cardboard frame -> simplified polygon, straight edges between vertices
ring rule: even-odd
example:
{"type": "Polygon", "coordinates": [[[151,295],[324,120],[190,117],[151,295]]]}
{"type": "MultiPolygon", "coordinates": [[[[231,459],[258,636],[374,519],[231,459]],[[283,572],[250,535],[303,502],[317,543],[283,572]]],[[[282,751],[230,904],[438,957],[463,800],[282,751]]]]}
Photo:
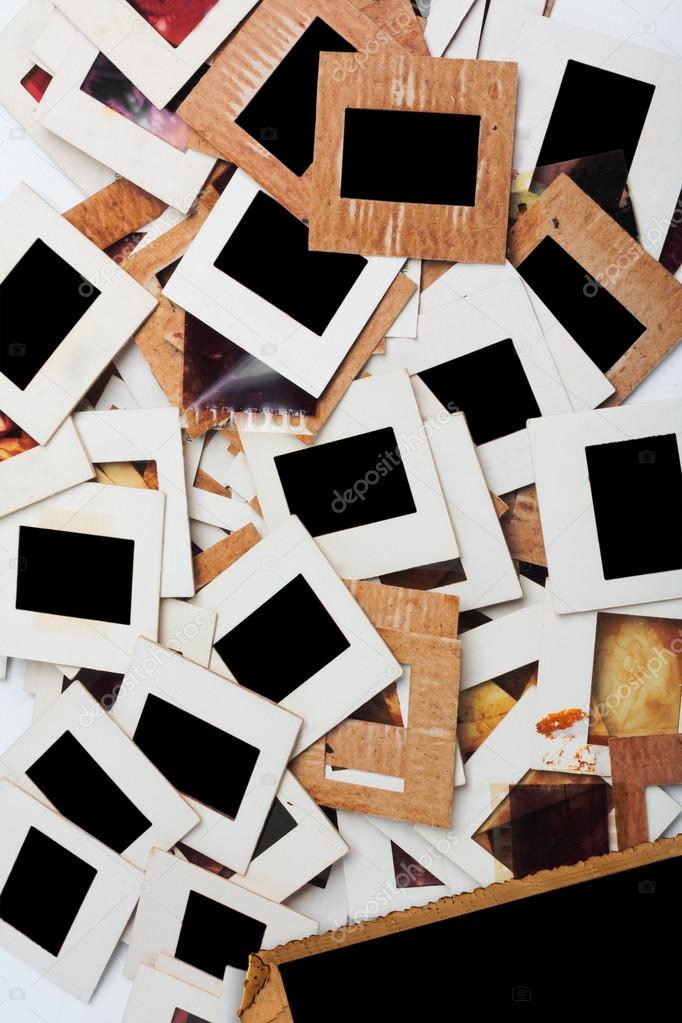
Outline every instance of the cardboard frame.
{"type": "MultiPolygon", "coordinates": [[[[145,877],[149,889],[141,895],[135,918],[131,943],[125,969],[125,975],[131,978],[142,965],[152,965],[158,953],[175,947],[180,933],[189,892],[195,892],[265,923],[264,942],[272,947],[288,940],[304,938],[317,932],[316,922],[299,914],[285,906],[267,900],[203,869],[164,852],[154,851],[149,859],[145,877]]],[[[242,975],[242,971],[232,967],[231,974],[242,975]]],[[[205,976],[202,971],[196,969],[197,977],[205,976]]]]}
{"type": "Polygon", "coordinates": [[[311,168],[298,176],[237,124],[236,120],[315,19],[319,18],[357,48],[358,54],[348,58],[357,66],[379,45],[396,54],[403,50],[397,18],[395,33],[379,26],[348,0],[301,0],[294,14],[285,0],[265,0],[218,56],[213,66],[179,107],[179,114],[226,157],[240,166],[278,201],[300,219],[307,219],[311,212],[311,168]]]}
{"type": "Polygon", "coordinates": [[[150,223],[162,215],[167,208],[165,204],[126,179],[118,178],[109,185],[96,192],[64,213],[64,218],[75,227],[99,248],[103,250],[150,223]]]}
{"type": "Polygon", "coordinates": [[[98,55],[98,48],[80,33],[74,40],[36,109],[39,124],[95,159],[101,161],[118,173],[183,213],[187,213],[194,203],[215,162],[215,157],[189,149],[183,152],[121,115],[113,116],[114,112],[96,99],[82,91],[80,87],[98,55]]]}
{"type": "Polygon", "coordinates": [[[586,446],[603,444],[667,433],[676,434],[678,448],[682,451],[682,403],[678,399],[528,421],[539,504],[555,609],[560,614],[645,602],[678,598],[682,590],[682,569],[604,580],[585,451],[586,446]]]}
{"type": "Polygon", "coordinates": [[[511,173],[517,70],[513,63],[451,60],[394,53],[388,49],[368,57],[358,71],[338,78],[338,56],[321,55],[318,85],[318,110],[310,214],[310,248],[317,250],[483,263],[504,263],[508,212],[508,183],[511,173]],[[453,112],[481,115],[475,206],[453,206],[340,198],[344,113],[348,107],[429,112],[453,112]]]}
{"type": "Polygon", "coordinates": [[[72,419],[66,419],[45,445],[39,445],[0,462],[0,517],[13,512],[92,478],[94,471],[74,427],[72,419]]]}
{"type": "Polygon", "coordinates": [[[0,218],[3,230],[0,251],[0,277],[4,279],[38,238],[70,265],[87,284],[98,289],[100,293],[25,388],[21,389],[6,377],[0,374],[0,408],[39,443],[45,444],[123,345],[155,307],[156,301],[118,266],[61,217],[27,185],[18,185],[0,206],[0,218]]]}
{"type": "Polygon", "coordinates": [[[230,882],[274,902],[282,903],[319,874],[346,855],[349,847],[318,806],[288,769],[283,776],[276,797],[296,822],[296,826],[254,858],[244,874],[232,874],[230,882]]]}
{"type": "MultiPolygon", "coordinates": [[[[150,827],[119,855],[143,871],[151,848],[168,850],[199,822],[198,816],[177,792],[106,714],[98,713],[99,705],[79,682],[74,682],[0,758],[0,771],[35,799],[55,810],[47,798],[25,772],[66,733],[72,735],[118,787],[150,821],[150,827]]],[[[83,799],[92,798],[92,793],[83,791],[83,799]]],[[[79,778],[72,778],[73,785],[79,787],[79,778]]]]}
{"type": "Polygon", "coordinates": [[[161,597],[189,597],[194,595],[194,587],[182,440],[178,410],[172,406],[166,409],[147,408],[101,412],[80,412],[73,417],[76,429],[90,460],[95,463],[116,462],[151,461],[156,463],[159,489],[165,496],[165,513],[163,531],[163,558],[161,584],[161,597]]]}
{"type": "Polygon", "coordinates": [[[180,1007],[192,1017],[202,1020],[206,1023],[221,1023],[219,1013],[220,1001],[218,997],[157,968],[142,963],[136,972],[132,988],[123,1018],[122,1023],[167,1023],[172,1020],[174,1011],[180,1007]]]}
{"type": "MultiPolygon", "coordinates": [[[[143,634],[156,637],[158,629],[162,531],[164,496],[158,493],[94,483],[83,483],[62,493],[0,520],[0,544],[5,570],[0,575],[0,612],[4,617],[3,651],[6,655],[56,663],[77,662],[79,666],[110,671],[124,671],[138,635],[143,634]],[[15,606],[18,565],[17,561],[19,529],[23,525],[129,539],[135,542],[132,584],[132,599],[129,625],[18,610],[15,606]]],[[[106,586],[106,578],[97,583],[106,586]]],[[[84,566],[91,571],[97,566],[84,566]]]]}
{"type": "Polygon", "coordinates": [[[423,907],[417,907],[395,916],[349,927],[341,927],[320,936],[251,956],[240,1014],[241,1023],[292,1023],[293,1018],[288,1005],[286,992],[278,964],[323,952],[331,952],[341,944],[355,944],[377,938],[397,930],[407,930],[497,905],[501,905],[544,892],[565,888],[580,882],[663,861],[680,855],[682,851],[682,838],[675,838],[594,858],[574,865],[540,873],[488,889],[481,889],[440,900],[423,907]]]}
{"type": "Polygon", "coordinates": [[[255,0],[219,0],[185,39],[177,46],[172,45],[140,14],[124,0],[98,0],[93,5],[84,0],[55,0],[56,6],[149,98],[157,108],[162,109],[239,24],[255,5],[255,0]]]}
{"type": "Polygon", "coordinates": [[[37,115],[38,103],[20,83],[36,64],[31,52],[31,46],[50,19],[54,11],[52,0],[29,0],[0,34],[0,101],[16,119],[24,130],[83,192],[90,194],[104,188],[114,181],[114,171],[51,132],[39,123],[37,115]]]}
{"type": "MultiPolygon", "coordinates": [[[[682,628],[682,599],[662,601],[567,615],[559,614],[553,606],[548,589],[543,616],[542,635],[537,688],[537,723],[543,722],[556,714],[558,726],[549,733],[542,733],[537,728],[533,741],[533,766],[544,771],[593,774],[609,777],[611,773],[610,746],[589,742],[593,673],[598,618],[601,613],[642,617],[679,619],[682,628]],[[574,708],[584,715],[561,729],[562,713],[574,708]]],[[[624,685],[637,689],[643,683],[633,675],[629,682],[624,679],[624,685]]]]}
{"type": "Polygon", "coordinates": [[[184,658],[180,655],[141,637],[137,642],[117,700],[110,712],[115,721],[128,735],[133,736],[148,696],[156,695],[187,713],[258,747],[259,755],[252,773],[252,781],[244,794],[236,817],[232,820],[216,810],[188,797],[187,802],[199,813],[200,823],[186,836],[187,844],[231,869],[243,872],[247,868],[300,728],[300,719],[282,708],[184,658]],[[150,662],[154,666],[152,671],[145,667],[150,662]]]}
{"type": "MultiPolygon", "coordinates": [[[[217,611],[215,643],[261,608],[289,582],[301,575],[343,634],[349,646],[284,698],[279,705],[304,720],[292,754],[298,754],[371,697],[400,676],[400,665],[362,607],[357,604],[297,517],[291,516],[203,589],[192,602],[217,611]]],[[[235,678],[214,647],[210,665],[211,670],[230,679],[235,678]]]]}
{"type": "Polygon", "coordinates": [[[261,188],[240,169],[235,173],[163,291],[165,296],[315,397],[320,396],[399,272],[403,263],[397,259],[369,260],[336,312],[322,335],[318,335],[217,268],[214,263],[228,239],[237,227],[261,188]]]}
{"type": "MultiPolygon", "coordinates": [[[[385,354],[373,358],[367,366],[369,374],[381,374],[402,368],[408,370],[423,416],[434,416],[449,411],[416,374],[510,338],[524,374],[542,415],[549,415],[572,412],[571,404],[520,278],[508,263],[499,267],[459,264],[453,267],[423,295],[418,324],[417,341],[388,339],[385,354]]],[[[504,494],[531,483],[534,477],[527,432],[523,428],[476,446],[476,452],[489,487],[495,494],[504,494]]]]}
{"type": "Polygon", "coordinates": [[[4,823],[3,843],[0,852],[0,887],[4,888],[9,873],[30,829],[45,835],[93,868],[96,873],[58,955],[53,955],[4,921],[0,919],[0,944],[27,965],[82,1001],[89,1002],[136,904],[143,875],[137,869],[17,787],[6,781],[0,788],[0,807],[4,823]]]}
{"type": "MultiPolygon", "coordinates": [[[[428,440],[407,374],[403,371],[354,381],[328,420],[322,433],[307,448],[321,447],[326,443],[359,435],[378,428],[392,427],[399,443],[402,459],[417,513],[338,531],[317,537],[315,541],[340,576],[350,579],[365,579],[395,571],[459,557],[459,553],[428,440]]],[[[303,450],[304,444],[291,436],[242,432],[240,437],[255,483],[259,502],[269,531],[289,517],[290,513],[274,460],[280,454],[303,450]]]]}
{"type": "MultiPolygon", "coordinates": [[[[517,267],[545,237],[550,237],[580,264],[598,287],[603,288],[644,325],[645,330],[624,354],[605,374],[614,391],[605,401],[606,406],[620,405],[679,342],[679,324],[682,317],[682,289],[674,277],[590,198],[567,175],[561,175],[517,222],[510,234],[510,260],[517,267]]],[[[539,297],[534,294],[535,304],[541,307],[550,328],[570,337],[539,297]]]]}
{"type": "Polygon", "coordinates": [[[409,718],[405,728],[352,719],[346,720],[292,761],[292,771],[319,804],[359,813],[442,826],[449,824],[454,782],[461,643],[456,639],[459,602],[457,597],[387,586],[373,582],[349,583],[349,588],[401,665],[409,665],[409,718]],[[326,777],[325,766],[336,763],[343,767],[402,777],[405,786],[398,792],[326,777]]]}
{"type": "Polygon", "coordinates": [[[613,781],[613,789],[619,850],[646,842],[649,836],[649,830],[645,792],[646,786],[678,784],[682,774],[682,734],[661,734],[656,735],[621,737],[612,737],[609,742],[613,781]]]}
{"type": "Polygon", "coordinates": [[[639,224],[648,226],[643,235],[643,246],[655,260],[659,257],[666,231],[655,228],[657,224],[669,222],[679,195],[679,175],[675,172],[682,159],[682,141],[674,130],[679,60],[665,53],[561,22],[555,18],[532,16],[526,19],[516,44],[516,58],[525,71],[519,97],[513,166],[522,170],[535,168],[568,59],[572,59],[654,85],[655,90],[635,155],[629,171],[628,179],[639,224]]]}

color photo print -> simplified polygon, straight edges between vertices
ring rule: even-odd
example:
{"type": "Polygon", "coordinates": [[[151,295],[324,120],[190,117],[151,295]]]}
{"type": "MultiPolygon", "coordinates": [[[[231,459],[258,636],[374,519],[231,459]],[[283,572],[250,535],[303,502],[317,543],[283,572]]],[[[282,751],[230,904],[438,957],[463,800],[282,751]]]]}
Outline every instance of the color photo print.
{"type": "Polygon", "coordinates": [[[17,424],[0,410],[0,462],[6,461],[37,446],[37,442],[31,437],[17,424]]]}
{"type": "Polygon", "coordinates": [[[194,86],[206,69],[202,68],[173,100],[162,110],[158,109],[142,93],[103,53],[99,53],[80,87],[83,92],[183,153],[187,151],[190,129],[187,123],[175,112],[188,89],[194,86]]]}
{"type": "Polygon", "coordinates": [[[178,47],[194,30],[220,0],[126,0],[172,47],[178,47]]]}
{"type": "Polygon", "coordinates": [[[677,733],[679,729],[682,679],[682,622],[678,620],[599,612],[597,620],[588,741],[592,744],[607,745],[611,736],[619,737],[677,733]]]}
{"type": "Polygon", "coordinates": [[[41,101],[51,81],[53,76],[36,64],[21,80],[21,84],[37,103],[41,101]]]}
{"type": "Polygon", "coordinates": [[[170,1023],[209,1023],[197,1015],[180,1008],[176,1008],[171,1018],[170,1023]]]}

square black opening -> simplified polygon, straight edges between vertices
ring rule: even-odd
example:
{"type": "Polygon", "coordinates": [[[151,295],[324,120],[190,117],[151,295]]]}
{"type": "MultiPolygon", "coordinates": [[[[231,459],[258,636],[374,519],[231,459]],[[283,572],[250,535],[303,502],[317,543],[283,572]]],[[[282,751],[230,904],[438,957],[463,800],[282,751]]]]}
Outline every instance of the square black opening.
{"type": "Polygon", "coordinates": [[[25,771],[29,778],[62,815],[119,854],[123,852],[150,827],[151,823],[70,732],[65,732],[25,771]]]}
{"type": "Polygon", "coordinates": [[[389,427],[275,457],[274,461],[290,512],[297,515],[313,537],[416,513],[416,508],[394,430],[389,427]]]}
{"type": "Polygon", "coordinates": [[[129,625],[131,620],[132,589],[135,542],[130,539],[27,526],[19,526],[16,608],[21,610],[129,625]],[[107,581],[105,585],[93,585],[86,574],[95,565],[100,578],[107,581]]]}
{"type": "Polygon", "coordinates": [[[216,649],[236,680],[242,685],[278,703],[350,647],[350,643],[303,576],[299,574],[214,644],[216,649]],[[300,629],[300,621],[307,622],[304,642],[300,629]]]}
{"type": "Polygon", "coordinates": [[[345,115],[341,186],[341,198],[455,206],[475,206],[480,126],[480,116],[464,114],[347,108],[345,115]]]}
{"type": "Polygon", "coordinates": [[[367,264],[367,260],[359,255],[309,251],[308,245],[308,228],[278,203],[263,192],[258,192],[215,261],[216,268],[282,311],[317,335],[322,336],[367,264]]]}
{"type": "Polygon", "coordinates": [[[316,17],[236,119],[236,124],[240,127],[296,175],[302,175],[313,162],[319,61],[321,51],[353,53],[356,48],[319,18],[316,17]]]}
{"type": "Polygon", "coordinates": [[[606,580],[682,569],[682,473],[677,439],[674,434],[661,435],[589,446],[585,450],[603,571],[606,580]]]}
{"type": "Polygon", "coordinates": [[[527,419],[539,417],[541,412],[512,339],[508,338],[418,373],[419,377],[449,412],[461,411],[465,413],[468,426],[475,444],[480,445],[526,428],[527,419]]]}
{"type": "Polygon", "coordinates": [[[591,277],[577,261],[550,236],[546,236],[518,267],[519,274],[594,363],[604,372],[610,370],[644,332],[647,328],[609,292],[591,277]]]}
{"type": "Polygon", "coordinates": [[[618,150],[623,151],[628,169],[631,165],[655,90],[655,85],[571,59],[567,63],[536,165],[542,166],[586,156],[618,150]]]}
{"type": "Polygon", "coordinates": [[[249,954],[258,952],[261,948],[265,929],[265,924],[195,891],[190,891],[175,952],[175,957],[222,980],[226,966],[231,966],[237,969],[247,970],[249,954]]]}
{"type": "Polygon", "coordinates": [[[132,739],[152,762],[180,792],[233,819],[237,814],[259,756],[259,749],[246,742],[152,694],[148,694],[132,739]]]}
{"type": "Polygon", "coordinates": [[[97,873],[93,866],[31,825],[0,895],[0,919],[54,956],[58,956],[97,873]]]}
{"type": "Polygon", "coordinates": [[[280,799],[276,798],[267,817],[252,858],[255,859],[269,849],[297,827],[297,822],[280,799]]]}
{"type": "Polygon", "coordinates": [[[40,239],[37,238],[0,284],[0,372],[21,390],[25,390],[47,361],[99,296],[100,291],[84,279],[71,265],[40,239]]]}

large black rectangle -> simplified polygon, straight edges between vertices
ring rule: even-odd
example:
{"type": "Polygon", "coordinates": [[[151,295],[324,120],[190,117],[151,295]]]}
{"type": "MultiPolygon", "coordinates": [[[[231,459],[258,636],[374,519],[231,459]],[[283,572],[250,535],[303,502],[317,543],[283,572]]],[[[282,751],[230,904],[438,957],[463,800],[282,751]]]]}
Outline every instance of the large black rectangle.
{"type": "Polygon", "coordinates": [[[290,512],[299,516],[303,524],[314,537],[416,513],[416,507],[393,428],[387,427],[275,457],[274,461],[290,512]]]}
{"type": "Polygon", "coordinates": [[[283,312],[318,336],[322,336],[367,264],[367,260],[360,255],[310,251],[308,245],[308,228],[282,206],[263,192],[258,192],[214,262],[215,267],[283,312]]]}
{"type": "Polygon", "coordinates": [[[131,621],[132,588],[135,542],[130,539],[21,525],[19,531],[16,608],[20,610],[128,625],[131,621]],[[95,567],[100,582],[94,583],[90,574],[95,567]]]}
{"type": "Polygon", "coordinates": [[[355,108],[346,108],[345,115],[340,198],[469,207],[475,206],[480,126],[480,116],[467,114],[355,108]]]}
{"type": "Polygon", "coordinates": [[[461,411],[465,413],[468,426],[475,444],[480,445],[526,428],[527,419],[539,417],[541,412],[512,339],[508,338],[418,373],[419,377],[449,412],[461,411]]]}
{"type": "Polygon", "coordinates": [[[97,873],[93,866],[31,825],[0,895],[0,919],[54,956],[58,956],[97,873]]]}
{"type": "Polygon", "coordinates": [[[301,176],[313,162],[318,76],[320,53],[324,51],[354,53],[356,48],[319,18],[315,18],[235,120],[236,124],[296,175],[301,176]]]}
{"type": "Polygon", "coordinates": [[[613,579],[682,569],[682,473],[677,438],[673,433],[589,446],[585,449],[604,578],[613,579]]]}
{"type": "Polygon", "coordinates": [[[259,756],[259,750],[250,744],[150,693],[146,699],[133,739],[149,759],[180,792],[233,819],[237,814],[259,756]]]}
{"type": "MultiPolygon", "coordinates": [[[[443,984],[424,982],[450,950],[457,949],[457,982],[452,990],[459,1010],[476,1014],[480,1009],[482,996],[480,978],[484,977],[485,1005],[515,1018],[516,1003],[531,1003],[549,1015],[557,1011],[557,943],[551,939],[533,942],[532,951],[520,935],[552,935],[561,920],[583,924],[595,917],[609,921],[609,943],[600,955],[601,969],[580,968],[580,1002],[597,1010],[627,1009],[629,1019],[636,1009],[645,1018],[651,1015],[652,978],[673,975],[678,968],[678,943],[650,938],[675,928],[682,905],[682,860],[674,858],[453,917],[422,926],[390,933],[368,942],[344,943],[342,931],[333,950],[278,964],[294,1023],[320,1023],[320,1002],[311,992],[333,992],[324,999],[324,1023],[341,1023],[405,1018],[405,1005],[419,1003],[419,1020],[437,1020],[443,1017],[443,984]],[[636,966],[626,976],[619,972],[623,963],[631,962],[633,942],[638,934],[636,966]],[[605,987],[604,972],[616,980],[605,987]],[[381,977],[393,979],[390,983],[372,982],[381,977]]],[[[563,966],[570,978],[578,963],[572,959],[563,966]]],[[[531,1015],[524,1007],[519,1014],[531,1015]]]]}
{"type": "Polygon", "coordinates": [[[0,372],[21,390],[25,390],[36,375],[101,293],[98,289],[83,279],[79,273],[57,253],[40,239],[36,240],[0,284],[0,372]]]}
{"type": "Polygon", "coordinates": [[[536,165],[542,166],[622,149],[628,169],[632,163],[655,90],[655,85],[598,67],[568,59],[536,165]]]}
{"type": "Polygon", "coordinates": [[[647,328],[609,292],[590,276],[577,261],[550,236],[546,236],[517,268],[520,275],[582,349],[603,372],[609,371],[643,333],[647,328]]]}
{"type": "Polygon", "coordinates": [[[266,927],[263,923],[195,891],[190,891],[175,952],[175,957],[222,980],[227,965],[246,971],[249,954],[258,952],[261,948],[266,927]]]}
{"type": "Polygon", "coordinates": [[[303,576],[299,574],[279,590],[250,615],[215,643],[215,647],[238,683],[278,703],[350,647],[350,643],[303,576]],[[305,622],[305,636],[301,631],[301,622],[305,622]]]}
{"type": "Polygon", "coordinates": [[[62,815],[118,853],[122,853],[150,827],[151,823],[72,734],[66,731],[25,771],[29,778],[62,815]]]}

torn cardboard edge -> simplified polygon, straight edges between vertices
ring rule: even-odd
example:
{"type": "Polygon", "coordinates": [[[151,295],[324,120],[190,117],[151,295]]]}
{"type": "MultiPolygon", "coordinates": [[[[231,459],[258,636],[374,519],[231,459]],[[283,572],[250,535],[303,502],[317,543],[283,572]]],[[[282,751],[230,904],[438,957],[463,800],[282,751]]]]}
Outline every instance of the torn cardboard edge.
{"type": "Polygon", "coordinates": [[[321,54],[318,84],[317,117],[310,214],[310,248],[314,250],[485,263],[504,263],[508,220],[508,183],[511,171],[517,79],[517,66],[510,62],[455,61],[394,52],[388,48],[367,58],[354,74],[338,75],[338,55],[321,54]],[[480,117],[474,204],[457,206],[340,197],[344,144],[344,115],[348,108],[429,113],[453,110],[480,117]]]}
{"type": "MultiPolygon", "coordinates": [[[[284,60],[315,19],[319,19],[353,45],[361,56],[377,45],[377,24],[349,0],[302,0],[294,15],[287,0],[264,0],[220,54],[211,68],[178,108],[178,114],[227,159],[233,160],[299,219],[305,220],[311,212],[311,166],[299,177],[235,121],[284,60]]],[[[384,28],[381,33],[383,46],[395,53],[403,50],[398,38],[384,28]]]]}
{"type": "Polygon", "coordinates": [[[605,407],[619,405],[679,342],[679,325],[682,320],[682,290],[676,280],[567,176],[561,174],[514,226],[509,236],[509,258],[516,269],[546,237],[550,237],[581,266],[597,288],[604,288],[647,329],[605,374],[616,390],[604,403],[605,407]]]}
{"type": "Polygon", "coordinates": [[[279,964],[336,949],[341,944],[355,944],[481,910],[658,862],[682,855],[682,835],[597,857],[573,865],[542,871],[524,878],[477,888],[472,892],[444,898],[426,906],[394,913],[370,922],[337,929],[324,934],[296,941],[250,956],[249,964],[239,1016],[243,1023],[271,1023],[292,1020],[284,985],[278,968],[279,964]]]}
{"type": "Polygon", "coordinates": [[[291,770],[319,804],[351,811],[445,827],[450,823],[454,778],[461,643],[456,639],[459,597],[383,585],[375,582],[358,581],[345,583],[400,664],[410,666],[409,725],[402,727],[348,718],[292,761],[291,770]],[[402,778],[403,792],[328,778],[325,773],[326,765],[336,763],[343,767],[402,778]]]}

